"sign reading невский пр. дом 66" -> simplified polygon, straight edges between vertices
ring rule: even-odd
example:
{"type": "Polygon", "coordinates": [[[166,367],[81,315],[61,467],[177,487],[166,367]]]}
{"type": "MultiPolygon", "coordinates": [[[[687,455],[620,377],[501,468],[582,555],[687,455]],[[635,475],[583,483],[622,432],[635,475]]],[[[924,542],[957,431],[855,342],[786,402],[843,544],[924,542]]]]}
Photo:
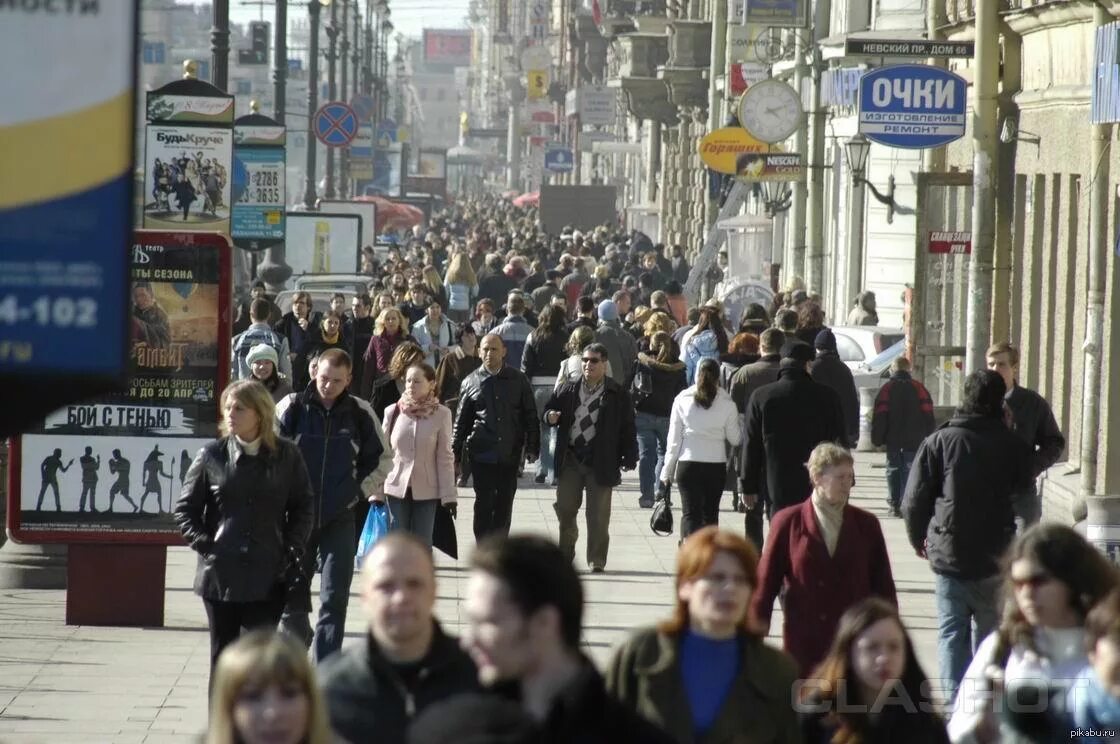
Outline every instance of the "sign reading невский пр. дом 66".
{"type": "Polygon", "coordinates": [[[859,87],[859,130],[871,140],[892,147],[918,149],[942,146],[962,137],[965,133],[967,83],[963,78],[941,68],[922,65],[895,65],[870,71],[862,76],[859,87]]]}

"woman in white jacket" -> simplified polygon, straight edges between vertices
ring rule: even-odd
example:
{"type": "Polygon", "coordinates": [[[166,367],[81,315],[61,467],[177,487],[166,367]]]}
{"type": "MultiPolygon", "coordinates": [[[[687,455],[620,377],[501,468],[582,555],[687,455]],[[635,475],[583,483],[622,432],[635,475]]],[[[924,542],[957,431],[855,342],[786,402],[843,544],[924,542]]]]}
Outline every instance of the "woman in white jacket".
{"type": "Polygon", "coordinates": [[[659,478],[665,488],[675,476],[681,499],[681,539],[708,525],[718,525],[719,506],[726,478],[728,444],[733,448],[739,445],[742,436],[738,410],[728,393],[719,387],[719,363],[713,359],[703,359],[698,366],[695,385],[687,388],[675,398],[671,411],[665,462],[659,478]]]}
{"type": "Polygon", "coordinates": [[[1069,527],[1054,523],[1038,524],[1019,536],[1008,551],[1006,562],[1005,612],[999,628],[980,643],[959,688],[947,730],[953,743],[985,744],[1027,741],[1014,734],[993,710],[992,690],[1007,690],[1008,699],[1015,699],[1014,691],[1019,685],[1070,685],[1088,665],[1084,626],[1087,612],[1117,584],[1117,572],[1104,555],[1069,527]]]}

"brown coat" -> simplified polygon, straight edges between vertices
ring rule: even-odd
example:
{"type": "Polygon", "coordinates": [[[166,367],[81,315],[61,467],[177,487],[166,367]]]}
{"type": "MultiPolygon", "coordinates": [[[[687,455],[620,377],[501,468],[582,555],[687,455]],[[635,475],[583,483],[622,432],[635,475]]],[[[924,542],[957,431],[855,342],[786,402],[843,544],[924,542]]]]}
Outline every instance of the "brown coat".
{"type": "Polygon", "coordinates": [[[607,690],[625,705],[660,727],[681,744],[799,744],[801,740],[798,718],[789,701],[797,675],[795,662],[784,653],[765,644],[760,638],[743,636],[742,641],[743,656],[730,692],[712,728],[700,743],[696,738],[679,658],[680,638],[651,628],[638,632],[618,649],[606,673],[607,690]]]}

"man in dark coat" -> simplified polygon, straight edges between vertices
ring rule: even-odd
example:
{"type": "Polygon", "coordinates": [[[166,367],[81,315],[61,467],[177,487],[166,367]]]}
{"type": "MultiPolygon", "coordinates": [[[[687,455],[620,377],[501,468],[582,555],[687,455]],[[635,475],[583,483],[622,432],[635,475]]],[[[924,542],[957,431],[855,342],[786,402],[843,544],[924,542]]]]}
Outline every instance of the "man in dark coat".
{"type": "Polygon", "coordinates": [[[501,258],[495,255],[488,258],[487,267],[490,273],[479,281],[478,299],[488,299],[492,301],[495,307],[505,305],[510,291],[518,288],[517,282],[504,273],[501,258]]]}
{"type": "Polygon", "coordinates": [[[1018,384],[1019,351],[1006,341],[992,346],[987,350],[986,359],[988,369],[998,372],[1007,386],[1006,402],[1011,414],[1011,430],[1028,445],[1032,454],[1033,479],[1021,493],[1015,494],[1016,515],[1026,527],[1038,522],[1041,516],[1041,504],[1036,482],[1037,477],[1060,460],[1065,447],[1065,438],[1059,429],[1052,411],[1046,400],[1036,392],[1018,384]]]}
{"type": "Polygon", "coordinates": [[[768,517],[785,507],[800,503],[810,496],[812,488],[805,464],[815,445],[826,441],[843,442],[846,436],[839,397],[831,388],[813,381],[807,370],[813,351],[805,344],[789,344],[789,356],[782,360],[778,381],[757,390],[748,402],[745,452],[740,472],[743,500],[749,509],[757,502],[759,493],[766,493],[770,502],[766,505],[768,517]]]}
{"type": "Polygon", "coordinates": [[[839,358],[835,336],[831,330],[826,329],[819,332],[815,339],[816,359],[810,364],[809,371],[814,381],[826,385],[835,391],[840,399],[844,425],[847,437],[846,446],[853,449],[859,441],[859,397],[851,371],[843,361],[839,358]]]}
{"type": "Polygon", "coordinates": [[[373,735],[386,742],[404,742],[411,720],[431,704],[458,694],[479,690],[476,667],[454,637],[445,633],[432,615],[436,596],[436,579],[430,549],[407,531],[394,531],[379,541],[365,559],[360,579],[362,602],[368,617],[368,631],[362,642],[348,647],[328,658],[318,669],[334,733],[351,742],[369,741],[373,735]]]}
{"type": "Polygon", "coordinates": [[[555,459],[558,482],[554,508],[559,520],[559,540],[561,549],[569,559],[573,559],[578,535],[577,516],[586,491],[587,561],[593,573],[601,573],[605,567],[608,549],[612,490],[621,483],[621,471],[636,468],[638,454],[634,410],[629,393],[604,373],[608,354],[604,344],[592,343],[582,351],[583,374],[579,380],[565,382],[556,390],[545,405],[544,423],[557,427],[555,459]]]}
{"type": "Polygon", "coordinates": [[[1000,560],[1015,534],[1013,497],[1028,486],[1033,473],[1030,449],[1004,422],[1005,383],[996,371],[979,370],[966,377],[962,404],[956,415],[919,445],[901,506],[910,543],[920,557],[927,558],[935,575],[935,597],[938,615],[938,659],[941,676],[949,683],[945,700],[952,700],[978,643],[995,629],[998,619],[998,601],[1001,585],[1000,560]]]}
{"type": "Polygon", "coordinates": [[[885,446],[887,459],[888,509],[892,516],[901,516],[900,507],[901,499],[917,449],[923,440],[933,431],[935,424],[932,399],[924,385],[910,376],[910,360],[900,355],[892,364],[892,377],[878,392],[873,410],[871,440],[875,447],[885,446]]]}
{"type": "Polygon", "coordinates": [[[529,379],[518,370],[505,365],[506,349],[499,335],[489,334],[483,337],[480,347],[482,365],[465,378],[461,386],[452,446],[456,463],[468,462],[476,496],[473,528],[477,540],[492,532],[508,535],[517,483],[518,471],[523,455],[529,463],[535,462],[539,452],[540,425],[537,418],[535,401],[529,379]]]}
{"type": "Polygon", "coordinates": [[[463,603],[468,625],[464,634],[464,646],[478,666],[480,682],[487,687],[510,691],[541,728],[539,744],[668,744],[673,739],[609,694],[593,663],[581,652],[583,593],[580,580],[569,558],[548,538],[536,535],[494,536],[482,541],[471,557],[471,573],[463,603]]]}

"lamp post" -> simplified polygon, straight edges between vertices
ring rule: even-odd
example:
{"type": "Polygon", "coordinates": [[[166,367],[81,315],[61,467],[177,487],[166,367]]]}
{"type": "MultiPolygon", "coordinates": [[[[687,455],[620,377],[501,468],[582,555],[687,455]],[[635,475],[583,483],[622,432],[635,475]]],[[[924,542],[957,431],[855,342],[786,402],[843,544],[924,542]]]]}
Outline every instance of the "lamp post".
{"type": "Polygon", "coordinates": [[[287,0],[276,0],[274,38],[274,68],[273,72],[274,90],[274,119],[286,126],[286,109],[287,55],[286,41],[287,33],[287,0]]]}
{"type": "Polygon", "coordinates": [[[229,23],[229,0],[213,0],[212,9],[211,49],[212,53],[211,70],[211,83],[224,92],[228,92],[229,23]]]}
{"type": "Polygon", "coordinates": [[[309,209],[314,209],[317,201],[316,184],[316,154],[317,147],[313,129],[313,120],[318,107],[318,89],[319,25],[321,9],[330,0],[309,0],[308,5],[310,24],[308,86],[308,116],[307,139],[305,205],[309,209]]]}
{"type": "MultiPolygon", "coordinates": [[[[338,52],[337,47],[337,39],[339,31],[337,23],[337,5],[333,3],[330,6],[330,16],[325,29],[328,36],[328,99],[333,102],[337,99],[337,87],[336,80],[338,52]]],[[[334,148],[328,147],[326,157],[326,182],[325,195],[328,200],[336,197],[334,148]]]]}
{"type": "MultiPolygon", "coordinates": [[[[340,97],[344,99],[347,97],[348,85],[348,54],[350,45],[349,36],[349,13],[347,5],[348,0],[337,0],[341,6],[342,23],[341,30],[341,40],[339,48],[339,56],[341,63],[340,97]]],[[[344,198],[348,196],[350,175],[349,147],[342,147],[339,154],[340,165],[339,196],[344,198]]]]}
{"type": "Polygon", "coordinates": [[[351,59],[352,69],[351,96],[354,97],[360,93],[359,77],[361,54],[362,31],[360,9],[358,0],[354,0],[353,5],[353,21],[354,25],[353,42],[353,50],[351,59]]]}
{"type": "Polygon", "coordinates": [[[845,290],[842,300],[844,309],[857,292],[862,292],[864,248],[865,183],[864,175],[871,145],[870,141],[861,133],[857,134],[848,140],[845,146],[848,168],[851,174],[851,186],[849,204],[848,245],[848,260],[845,290]]]}

